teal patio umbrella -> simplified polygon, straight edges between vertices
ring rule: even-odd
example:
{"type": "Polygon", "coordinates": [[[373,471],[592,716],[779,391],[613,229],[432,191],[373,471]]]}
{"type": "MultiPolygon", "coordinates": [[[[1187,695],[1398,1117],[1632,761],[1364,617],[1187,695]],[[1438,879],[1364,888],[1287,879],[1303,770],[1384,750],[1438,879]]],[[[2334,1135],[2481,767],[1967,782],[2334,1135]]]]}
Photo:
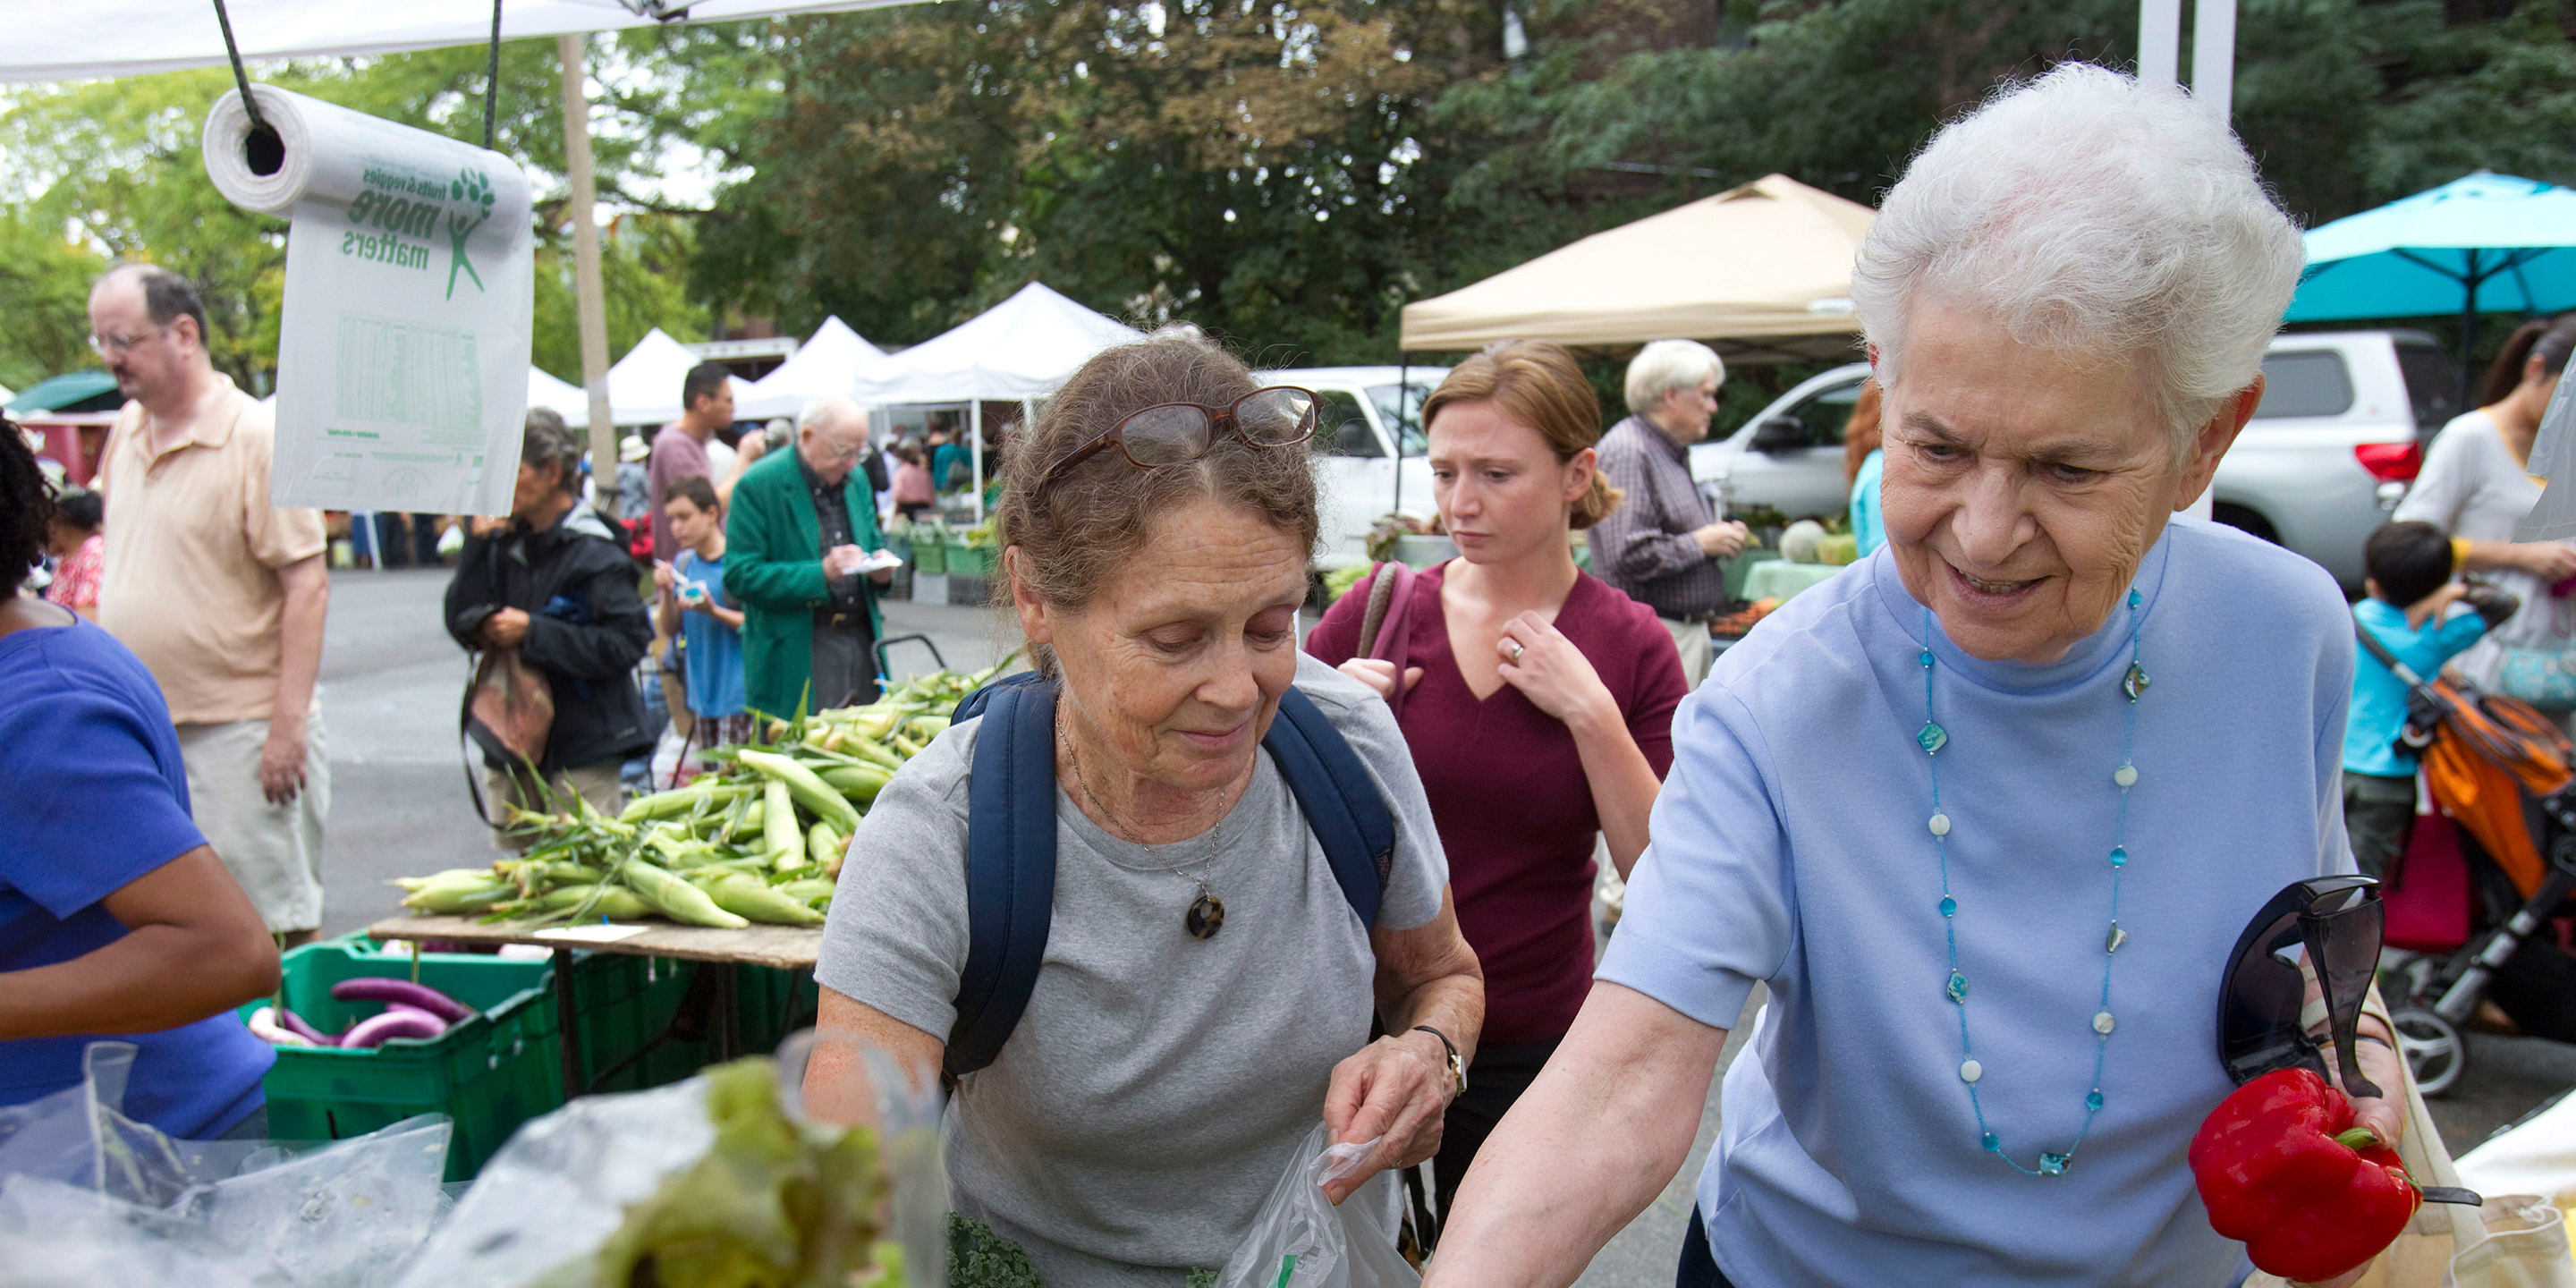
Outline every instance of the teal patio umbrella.
{"type": "Polygon", "coordinates": [[[2576,189],[2481,171],[2440,187],[2315,228],[2305,236],[2308,265],[2285,320],[2296,322],[2444,315],[2458,315],[2463,406],[2471,395],[2470,350],[2480,313],[2546,313],[2576,307],[2576,189]]]}

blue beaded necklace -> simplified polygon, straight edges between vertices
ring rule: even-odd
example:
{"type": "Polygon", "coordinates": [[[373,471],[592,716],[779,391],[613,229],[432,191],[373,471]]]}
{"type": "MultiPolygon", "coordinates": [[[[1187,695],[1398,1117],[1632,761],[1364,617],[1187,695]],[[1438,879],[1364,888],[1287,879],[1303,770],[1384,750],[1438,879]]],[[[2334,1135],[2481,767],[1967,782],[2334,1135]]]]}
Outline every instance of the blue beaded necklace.
{"type": "Polygon", "coordinates": [[[1950,888],[1946,844],[1953,824],[1941,807],[1939,755],[1951,738],[1937,721],[1934,705],[1933,617],[1927,606],[1924,616],[1924,646],[1919,656],[1925,679],[1925,723],[1914,738],[1930,762],[1933,811],[1927,823],[1933,839],[1941,886],[1938,908],[1943,918],[1948,953],[1944,993],[1957,1012],[1963,1057],[1958,1073],[1968,1092],[1983,1149],[2026,1175],[2051,1178],[2065,1173],[2105,1102],[2100,1083],[2114,1018],[2110,1008],[2112,961],[2129,936],[2119,923],[2121,880],[2129,858],[2125,845],[2130,793],[2139,777],[2133,762],[2136,704],[2151,683],[2139,660],[2141,594],[2134,588],[2128,594],[2131,660],[2120,684],[2126,699],[2123,755],[2111,778],[2119,794],[2114,843],[2108,854],[2110,877],[2110,916],[2097,1014],[2091,1020],[2096,1046],[2090,1087],[2086,1095],[2083,1125],[2063,1151],[2040,1153],[2037,1168],[2027,1167],[2006,1152],[2001,1138],[1986,1122],[1978,1089],[1984,1071],[1973,1052],[1967,1009],[1969,981],[1959,967],[1956,916],[1960,907],[1950,888]]]}

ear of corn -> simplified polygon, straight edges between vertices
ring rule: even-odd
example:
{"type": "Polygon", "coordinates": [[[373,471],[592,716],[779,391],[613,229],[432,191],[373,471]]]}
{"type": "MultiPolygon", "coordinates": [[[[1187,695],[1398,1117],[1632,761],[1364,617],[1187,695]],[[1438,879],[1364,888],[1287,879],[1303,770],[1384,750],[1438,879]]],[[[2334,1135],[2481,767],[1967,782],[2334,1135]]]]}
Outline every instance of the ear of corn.
{"type": "Polygon", "coordinates": [[[904,763],[947,728],[956,703],[1000,673],[1005,664],[974,674],[943,672],[894,686],[876,703],[759,722],[762,743],[714,748],[705,754],[720,767],[684,786],[639,797],[613,817],[600,814],[577,796],[542,795],[543,810],[510,809],[506,826],[529,843],[523,855],[490,865],[400,879],[406,906],[420,912],[530,923],[665,918],[689,924],[732,928],[748,924],[819,925],[862,815],[904,763]]]}

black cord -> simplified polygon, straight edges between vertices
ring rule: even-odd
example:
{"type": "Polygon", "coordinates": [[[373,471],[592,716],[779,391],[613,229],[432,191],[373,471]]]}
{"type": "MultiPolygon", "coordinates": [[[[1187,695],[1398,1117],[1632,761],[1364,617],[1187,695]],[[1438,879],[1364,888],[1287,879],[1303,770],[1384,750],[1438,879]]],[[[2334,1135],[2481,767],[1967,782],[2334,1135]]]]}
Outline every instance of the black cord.
{"type": "Polygon", "coordinates": [[[254,131],[273,130],[261,116],[248,81],[245,68],[235,41],[223,0],[214,0],[214,6],[240,94],[242,104],[254,131]]]}
{"type": "Polygon", "coordinates": [[[483,144],[487,151],[492,149],[494,144],[501,43],[502,0],[494,0],[487,79],[486,121],[483,144]]]}

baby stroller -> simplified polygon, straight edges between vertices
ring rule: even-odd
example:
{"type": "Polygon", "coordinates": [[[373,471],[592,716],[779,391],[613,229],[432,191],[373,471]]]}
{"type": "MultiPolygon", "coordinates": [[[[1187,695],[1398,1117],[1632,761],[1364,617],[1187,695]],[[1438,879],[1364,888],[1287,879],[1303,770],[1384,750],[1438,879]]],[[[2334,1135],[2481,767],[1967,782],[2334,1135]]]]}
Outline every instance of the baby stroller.
{"type": "Polygon", "coordinates": [[[2570,740],[2555,722],[2523,702],[2413,673],[2363,630],[2362,645],[2409,688],[2409,710],[2401,740],[2421,755],[2423,777],[2438,812],[2418,816],[2399,866],[2383,878],[2389,916],[2382,979],[2402,1052],[2422,1093],[2436,1096],[2455,1086],[2468,1064],[2461,1028],[2490,996],[2526,1034],[2576,1042],[2576,959],[2562,951],[2569,929],[2556,920],[2569,893],[2576,892],[2576,786],[2569,767],[2570,740]]]}

